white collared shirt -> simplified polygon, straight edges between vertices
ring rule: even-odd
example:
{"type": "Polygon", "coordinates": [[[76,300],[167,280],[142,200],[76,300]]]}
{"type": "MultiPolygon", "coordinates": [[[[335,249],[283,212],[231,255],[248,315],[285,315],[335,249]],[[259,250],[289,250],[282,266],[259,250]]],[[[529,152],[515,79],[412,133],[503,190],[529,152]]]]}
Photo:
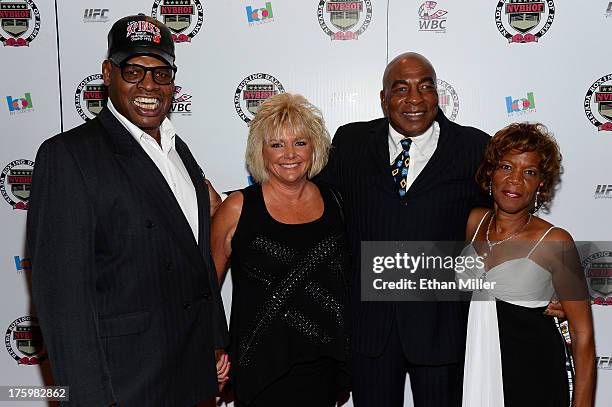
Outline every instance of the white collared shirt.
{"type": "MultiPolygon", "coordinates": [[[[438,123],[434,121],[434,123],[422,134],[418,136],[409,137],[412,141],[409,151],[410,161],[408,173],[407,177],[406,190],[408,190],[435,152],[439,137],[440,132],[438,123]]],[[[406,137],[399,133],[389,124],[389,135],[388,139],[390,163],[392,165],[399,153],[403,150],[400,141],[406,137]]]]}
{"type": "Polygon", "coordinates": [[[196,192],[192,181],[175,147],[175,141],[176,131],[174,126],[166,116],[160,127],[161,147],[154,138],[132,123],[115,109],[110,99],[106,103],[110,111],[135,139],[155,164],[167,182],[192,230],[196,243],[199,236],[198,209],[196,192]]]}

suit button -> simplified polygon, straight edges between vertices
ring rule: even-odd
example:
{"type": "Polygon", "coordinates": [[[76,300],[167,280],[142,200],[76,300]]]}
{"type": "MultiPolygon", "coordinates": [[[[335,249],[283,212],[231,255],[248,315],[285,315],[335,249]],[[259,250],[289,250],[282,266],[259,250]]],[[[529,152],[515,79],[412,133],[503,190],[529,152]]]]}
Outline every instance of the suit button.
{"type": "Polygon", "coordinates": [[[145,225],[147,229],[150,229],[154,227],[154,222],[152,220],[148,219],[145,221],[145,225]]]}
{"type": "Polygon", "coordinates": [[[171,261],[167,261],[165,264],[165,270],[168,271],[172,271],[172,263],[171,261]]]}
{"type": "Polygon", "coordinates": [[[211,293],[205,293],[203,297],[204,297],[205,300],[210,301],[212,297],[211,293]]]}
{"type": "Polygon", "coordinates": [[[191,303],[188,302],[183,304],[183,308],[185,311],[189,311],[190,310],[192,306],[191,303]]]}

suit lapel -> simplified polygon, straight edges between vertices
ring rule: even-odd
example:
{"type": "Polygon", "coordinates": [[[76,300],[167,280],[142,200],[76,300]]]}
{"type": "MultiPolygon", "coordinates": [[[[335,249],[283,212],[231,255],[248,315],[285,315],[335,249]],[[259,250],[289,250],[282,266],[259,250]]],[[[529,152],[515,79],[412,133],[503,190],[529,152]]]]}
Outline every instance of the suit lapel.
{"type": "Polygon", "coordinates": [[[455,141],[449,131],[449,125],[448,120],[439,108],[438,113],[435,120],[438,122],[440,129],[439,139],[434,153],[408,190],[406,197],[409,200],[411,194],[415,194],[420,192],[434,181],[440,171],[449,171],[447,158],[454,153],[453,152],[455,141]]]}
{"type": "MultiPolygon", "coordinates": [[[[202,255],[195,240],[189,224],[173,193],[156,165],[131,135],[112,114],[106,107],[98,116],[107,133],[114,151],[125,174],[130,180],[135,189],[149,197],[148,201],[158,213],[160,219],[174,236],[176,241],[196,268],[202,268],[202,255]]],[[[198,196],[199,216],[201,216],[201,199],[201,192],[198,196]]],[[[201,217],[198,224],[202,225],[201,217]]],[[[193,175],[189,172],[193,182],[193,175]]],[[[197,184],[194,184],[198,192],[197,184]]],[[[202,231],[200,226],[200,237],[202,231]]]]}
{"type": "Polygon", "coordinates": [[[379,177],[378,186],[382,186],[385,191],[394,191],[395,187],[391,173],[390,164],[388,135],[389,131],[388,129],[389,125],[388,120],[385,119],[380,121],[374,128],[372,128],[369,140],[369,150],[371,151],[372,159],[369,164],[373,167],[372,173],[379,177]]]}
{"type": "Polygon", "coordinates": [[[176,148],[179,155],[188,172],[194,186],[196,193],[198,208],[198,244],[201,251],[205,247],[209,247],[208,243],[209,239],[208,234],[208,228],[204,225],[208,225],[210,214],[208,189],[204,181],[204,174],[184,142],[177,135],[176,140],[176,148]]]}

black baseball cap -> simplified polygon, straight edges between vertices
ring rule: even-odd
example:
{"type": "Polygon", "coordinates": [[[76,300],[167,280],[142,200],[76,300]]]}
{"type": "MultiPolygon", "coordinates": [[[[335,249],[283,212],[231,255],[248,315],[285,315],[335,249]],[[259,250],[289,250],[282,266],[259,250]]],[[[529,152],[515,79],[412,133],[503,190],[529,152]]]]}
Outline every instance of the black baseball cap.
{"type": "Polygon", "coordinates": [[[157,20],[141,13],[141,14],[124,17],[115,22],[109,32],[108,37],[108,58],[118,65],[122,64],[126,60],[134,56],[143,55],[153,56],[161,59],[171,66],[174,66],[175,55],[174,50],[174,43],[171,32],[164,24],[157,20]]]}

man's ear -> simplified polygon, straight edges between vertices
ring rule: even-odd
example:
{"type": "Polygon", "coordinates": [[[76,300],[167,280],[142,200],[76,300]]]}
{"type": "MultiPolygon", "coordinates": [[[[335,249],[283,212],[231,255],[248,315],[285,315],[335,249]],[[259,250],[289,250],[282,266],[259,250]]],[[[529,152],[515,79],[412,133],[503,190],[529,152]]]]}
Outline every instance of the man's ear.
{"type": "Polygon", "coordinates": [[[385,96],[385,91],[384,89],[380,91],[380,95],[381,107],[385,116],[387,116],[387,106],[385,96]]]}
{"type": "Polygon", "coordinates": [[[111,78],[112,64],[109,60],[105,60],[102,64],[102,73],[103,77],[104,85],[108,87],[111,83],[111,78]]]}

